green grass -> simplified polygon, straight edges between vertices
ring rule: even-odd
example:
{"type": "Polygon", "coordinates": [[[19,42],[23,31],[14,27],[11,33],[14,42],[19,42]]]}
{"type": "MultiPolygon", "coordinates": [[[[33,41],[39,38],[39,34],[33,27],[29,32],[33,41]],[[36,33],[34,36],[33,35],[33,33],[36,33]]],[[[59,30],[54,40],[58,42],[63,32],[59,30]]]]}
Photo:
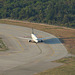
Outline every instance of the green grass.
{"type": "Polygon", "coordinates": [[[8,50],[8,49],[5,44],[0,37],[0,51],[4,51],[8,50]]]}

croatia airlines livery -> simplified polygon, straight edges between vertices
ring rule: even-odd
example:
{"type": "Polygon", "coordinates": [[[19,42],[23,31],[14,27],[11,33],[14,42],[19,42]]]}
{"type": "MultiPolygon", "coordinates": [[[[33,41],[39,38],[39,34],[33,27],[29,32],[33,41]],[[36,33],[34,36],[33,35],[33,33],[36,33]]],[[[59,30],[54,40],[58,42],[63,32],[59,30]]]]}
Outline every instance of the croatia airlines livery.
{"type": "Polygon", "coordinates": [[[28,39],[28,42],[33,42],[38,43],[39,42],[43,42],[43,40],[48,39],[51,37],[41,38],[37,38],[37,37],[34,33],[32,28],[32,31],[31,38],[27,38],[17,37],[23,39],[28,39]]]}

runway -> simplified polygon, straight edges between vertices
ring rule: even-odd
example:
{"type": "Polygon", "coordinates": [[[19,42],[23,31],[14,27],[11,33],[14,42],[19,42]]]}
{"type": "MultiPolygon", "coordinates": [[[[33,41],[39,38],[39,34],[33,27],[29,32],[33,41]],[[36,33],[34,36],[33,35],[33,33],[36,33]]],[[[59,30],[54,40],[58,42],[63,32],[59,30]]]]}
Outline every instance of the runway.
{"type": "Polygon", "coordinates": [[[29,40],[24,40],[17,37],[30,37],[30,35],[32,31],[32,29],[30,28],[18,26],[11,25],[5,24],[0,24],[0,37],[2,37],[9,50],[5,51],[1,52],[3,51],[0,51],[0,75],[33,75],[42,71],[44,71],[48,69],[54,68],[59,66],[63,64],[59,63],[51,62],[57,60],[66,56],[68,52],[67,51],[63,44],[60,42],[58,38],[51,34],[41,31],[34,29],[34,33],[39,37],[51,37],[51,39],[44,40],[44,42],[36,44],[37,43],[31,43],[27,41],[29,40]]]}

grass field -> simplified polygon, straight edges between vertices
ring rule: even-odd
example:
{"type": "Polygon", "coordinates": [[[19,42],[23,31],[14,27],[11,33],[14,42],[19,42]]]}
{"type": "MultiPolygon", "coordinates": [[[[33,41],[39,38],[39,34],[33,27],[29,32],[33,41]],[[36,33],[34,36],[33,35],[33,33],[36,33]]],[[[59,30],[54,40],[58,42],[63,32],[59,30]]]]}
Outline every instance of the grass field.
{"type": "Polygon", "coordinates": [[[58,62],[65,63],[64,65],[57,68],[47,70],[47,71],[42,72],[38,74],[34,74],[37,75],[75,75],[75,57],[71,57],[67,58],[64,58],[60,60],[56,61],[58,62]]]}
{"type": "Polygon", "coordinates": [[[4,51],[8,50],[6,46],[0,37],[0,51],[4,51]]]}
{"type": "MultiPolygon", "coordinates": [[[[75,54],[75,29],[74,29],[63,27],[50,25],[37,23],[32,23],[25,21],[27,22],[23,21],[13,20],[6,19],[2,19],[1,18],[0,23],[10,24],[14,25],[23,26],[31,28],[33,28],[43,31],[50,33],[56,36],[57,36],[67,49],[69,53],[74,54],[75,54]]],[[[68,58],[64,58],[57,61],[55,62],[59,62],[64,63],[64,65],[57,68],[51,69],[35,75],[75,75],[75,57],[66,57],[68,58]]]]}

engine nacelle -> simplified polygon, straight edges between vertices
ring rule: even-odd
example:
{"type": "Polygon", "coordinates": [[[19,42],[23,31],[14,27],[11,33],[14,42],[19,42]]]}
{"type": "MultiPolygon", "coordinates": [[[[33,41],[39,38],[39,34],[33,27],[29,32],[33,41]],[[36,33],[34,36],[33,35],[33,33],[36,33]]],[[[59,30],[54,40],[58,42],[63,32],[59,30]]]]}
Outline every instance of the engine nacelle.
{"type": "Polygon", "coordinates": [[[43,40],[40,41],[43,42],[43,40]]]}
{"type": "Polygon", "coordinates": [[[32,42],[32,40],[28,40],[28,42],[32,42]]]}

